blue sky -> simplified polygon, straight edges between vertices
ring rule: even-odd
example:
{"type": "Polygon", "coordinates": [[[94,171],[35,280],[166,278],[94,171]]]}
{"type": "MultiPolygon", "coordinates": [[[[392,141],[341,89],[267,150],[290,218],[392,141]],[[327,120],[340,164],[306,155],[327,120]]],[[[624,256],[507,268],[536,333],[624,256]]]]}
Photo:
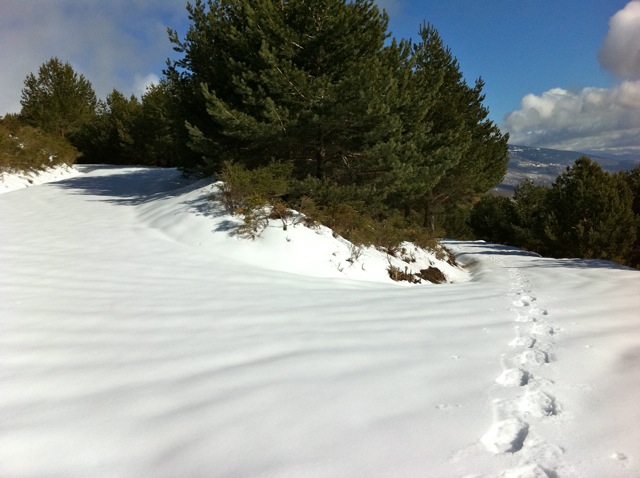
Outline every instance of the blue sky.
{"type": "MultiPolygon", "coordinates": [[[[470,84],[480,75],[485,81],[486,106],[490,108],[490,118],[512,135],[512,142],[537,146],[584,151],[600,151],[612,154],[639,150],[640,124],[640,0],[376,0],[390,14],[390,29],[395,37],[415,37],[421,22],[425,20],[433,24],[459,61],[462,70],[470,84]]],[[[183,33],[188,29],[183,0],[2,0],[0,12],[0,114],[19,110],[20,91],[25,77],[54,55],[69,62],[91,81],[99,97],[104,97],[113,88],[140,95],[146,85],[160,76],[165,60],[172,52],[166,34],[167,25],[183,33]]]]}
{"type": "Polygon", "coordinates": [[[500,123],[506,114],[518,108],[521,98],[528,93],[541,93],[555,87],[578,89],[589,86],[608,87],[612,84],[612,76],[599,65],[598,54],[608,30],[608,20],[629,2],[624,0],[389,0],[378,2],[386,6],[390,14],[390,28],[395,36],[407,38],[415,36],[421,21],[425,19],[434,25],[459,61],[466,78],[472,83],[479,75],[485,80],[486,104],[490,107],[492,120],[500,123]]]}

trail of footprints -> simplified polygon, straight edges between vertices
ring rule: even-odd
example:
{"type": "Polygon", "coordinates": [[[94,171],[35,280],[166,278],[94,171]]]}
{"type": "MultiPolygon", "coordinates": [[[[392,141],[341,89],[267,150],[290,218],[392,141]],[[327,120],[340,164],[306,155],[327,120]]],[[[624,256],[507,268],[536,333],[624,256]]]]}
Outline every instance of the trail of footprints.
{"type": "Polygon", "coordinates": [[[515,478],[546,477],[557,476],[559,459],[563,452],[561,448],[547,442],[534,433],[532,422],[551,419],[562,412],[562,408],[553,394],[553,382],[545,378],[545,365],[555,360],[553,350],[556,330],[550,320],[547,309],[540,305],[532,290],[530,283],[517,269],[513,268],[509,270],[512,287],[510,293],[511,309],[516,313],[515,322],[516,337],[507,344],[506,351],[501,356],[503,371],[495,380],[500,385],[505,388],[503,393],[497,393],[500,397],[493,400],[494,421],[490,428],[482,437],[480,441],[488,451],[497,454],[507,453],[521,456],[521,466],[504,472],[502,476],[515,478]]]}

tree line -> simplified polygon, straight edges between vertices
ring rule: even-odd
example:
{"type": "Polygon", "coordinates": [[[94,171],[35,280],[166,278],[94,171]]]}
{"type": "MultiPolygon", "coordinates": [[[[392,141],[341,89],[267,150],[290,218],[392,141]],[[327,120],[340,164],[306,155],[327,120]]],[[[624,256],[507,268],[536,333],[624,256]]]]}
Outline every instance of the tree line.
{"type": "Polygon", "coordinates": [[[601,166],[586,156],[581,156],[559,176],[550,187],[535,185],[530,179],[522,183],[516,188],[513,198],[491,195],[486,195],[476,204],[470,216],[469,222],[477,236],[490,241],[518,246],[547,256],[611,260],[640,269],[640,164],[631,170],[613,174],[603,170],[601,166]]]}

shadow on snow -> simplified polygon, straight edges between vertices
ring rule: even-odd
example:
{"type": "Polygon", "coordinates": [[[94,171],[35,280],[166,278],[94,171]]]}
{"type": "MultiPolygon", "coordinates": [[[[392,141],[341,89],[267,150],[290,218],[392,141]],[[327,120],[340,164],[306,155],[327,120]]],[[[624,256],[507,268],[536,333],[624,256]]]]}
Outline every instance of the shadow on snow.
{"type": "Polygon", "coordinates": [[[501,256],[518,256],[535,258],[540,259],[540,262],[534,261],[527,265],[523,265],[522,268],[545,267],[550,267],[602,269],[609,269],[631,271],[635,271],[635,269],[606,260],[571,258],[554,258],[544,257],[539,254],[510,246],[499,245],[489,243],[480,242],[468,244],[466,247],[473,250],[467,253],[471,254],[501,256]],[[480,249],[475,251],[473,249],[480,249]]]}
{"type": "MultiPolygon", "coordinates": [[[[79,165],[78,168],[84,175],[63,180],[56,183],[60,187],[67,189],[73,194],[92,196],[101,198],[95,200],[117,205],[130,206],[137,206],[168,198],[180,196],[198,188],[206,186],[207,182],[185,178],[177,169],[169,169],[146,167],[102,165],[79,165]]],[[[239,223],[228,219],[221,219],[229,214],[218,201],[211,201],[207,194],[193,199],[180,201],[184,207],[197,216],[202,216],[214,219],[214,227],[212,232],[225,232],[234,236],[239,223]]]]}
{"type": "Polygon", "coordinates": [[[156,200],[176,196],[184,192],[184,188],[195,181],[184,178],[179,171],[172,169],[141,167],[129,167],[102,165],[85,166],[81,165],[77,169],[86,174],[57,182],[57,186],[71,190],[74,194],[105,197],[107,202],[124,205],[140,205],[156,200]],[[112,171],[108,174],[102,175],[93,174],[97,171],[112,171]]]}

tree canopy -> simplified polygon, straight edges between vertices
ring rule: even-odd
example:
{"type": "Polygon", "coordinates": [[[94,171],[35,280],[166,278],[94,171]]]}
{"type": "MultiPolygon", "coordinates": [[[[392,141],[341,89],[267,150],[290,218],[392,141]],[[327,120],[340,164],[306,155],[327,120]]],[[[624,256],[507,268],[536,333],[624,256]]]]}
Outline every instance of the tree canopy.
{"type": "Polygon", "coordinates": [[[25,79],[21,97],[22,108],[20,114],[22,121],[32,126],[41,128],[45,132],[62,136],[69,139],[80,129],[82,125],[91,120],[95,113],[97,105],[97,98],[90,82],[82,75],[78,75],[69,63],[63,63],[55,57],[40,66],[37,77],[31,72],[25,79]]]}
{"type": "Polygon", "coordinates": [[[604,171],[600,165],[586,156],[582,156],[562,174],[554,182],[549,192],[550,216],[545,230],[555,254],[563,256],[617,260],[624,258],[629,252],[635,240],[636,230],[636,220],[633,210],[633,197],[628,185],[618,177],[604,171]]]}
{"type": "Polygon", "coordinates": [[[612,174],[586,156],[581,156],[558,177],[550,187],[540,186],[528,180],[517,187],[513,198],[504,198],[487,195],[478,202],[471,213],[471,224],[476,234],[485,239],[507,243],[556,257],[573,257],[610,260],[638,267],[640,262],[637,233],[640,227],[638,179],[640,168],[627,172],[612,174]]]}
{"type": "Polygon", "coordinates": [[[402,211],[406,218],[427,223],[436,202],[468,200],[501,181],[507,167],[507,139],[487,117],[481,79],[471,88],[465,82],[457,62],[432,25],[422,25],[418,42],[389,39],[387,15],[370,0],[293,0],[277,2],[269,0],[198,0],[187,6],[191,25],[183,40],[172,30],[169,38],[182,57],[169,65],[166,74],[181,99],[191,146],[202,159],[195,162],[209,171],[218,171],[223,161],[235,161],[254,168],[275,161],[292,161],[296,179],[308,181],[307,195],[326,187],[349,188],[375,211],[402,211]]]}

